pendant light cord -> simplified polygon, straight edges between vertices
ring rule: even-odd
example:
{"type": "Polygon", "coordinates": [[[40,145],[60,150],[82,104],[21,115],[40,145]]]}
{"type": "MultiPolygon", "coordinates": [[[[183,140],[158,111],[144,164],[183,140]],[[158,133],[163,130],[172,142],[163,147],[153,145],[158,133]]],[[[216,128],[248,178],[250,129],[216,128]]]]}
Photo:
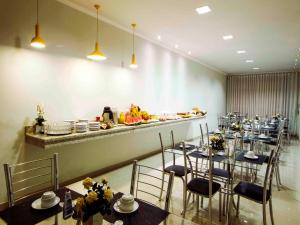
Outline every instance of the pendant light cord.
{"type": "Polygon", "coordinates": [[[99,40],[99,22],[98,18],[99,8],[97,8],[97,28],[96,39],[97,43],[99,40]]]}
{"type": "Polygon", "coordinates": [[[39,24],[39,0],[37,0],[37,5],[36,3],[37,11],[37,24],[39,24]]]}
{"type": "Polygon", "coordinates": [[[133,39],[132,37],[133,45],[133,54],[135,54],[135,40],[134,42],[135,36],[135,28],[133,25],[133,39]]]}

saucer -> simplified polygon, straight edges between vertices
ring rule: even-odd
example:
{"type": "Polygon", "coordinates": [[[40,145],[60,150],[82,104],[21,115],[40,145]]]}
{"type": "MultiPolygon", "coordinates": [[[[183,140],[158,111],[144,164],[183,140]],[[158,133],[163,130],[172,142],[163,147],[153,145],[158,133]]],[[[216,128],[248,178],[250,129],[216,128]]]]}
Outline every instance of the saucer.
{"type": "Polygon", "coordinates": [[[217,155],[222,156],[226,155],[225,154],[225,152],[221,151],[217,153],[217,155]]]}
{"type": "Polygon", "coordinates": [[[42,210],[51,208],[55,206],[60,202],[60,198],[57,196],[56,196],[54,201],[53,204],[46,208],[41,207],[41,198],[39,198],[34,201],[33,201],[31,205],[33,209],[42,210]]]}
{"type": "MultiPolygon", "coordinates": [[[[202,155],[206,157],[210,156],[209,155],[208,152],[201,152],[201,156],[202,155]]],[[[210,154],[213,156],[214,156],[214,153],[210,154]]]]}
{"type": "Polygon", "coordinates": [[[123,211],[123,210],[119,208],[118,203],[119,205],[119,199],[113,206],[114,210],[119,213],[126,214],[132,213],[136,211],[139,207],[139,206],[138,202],[134,201],[133,206],[133,210],[129,211],[123,211]]]}
{"type": "Polygon", "coordinates": [[[258,159],[258,156],[254,155],[255,156],[250,156],[246,154],[243,156],[248,159],[258,159]]]}
{"type": "MultiPolygon", "coordinates": [[[[189,149],[193,146],[189,144],[185,144],[185,148],[188,149],[189,149]]],[[[183,145],[179,145],[180,148],[183,149],[183,145]]]]}

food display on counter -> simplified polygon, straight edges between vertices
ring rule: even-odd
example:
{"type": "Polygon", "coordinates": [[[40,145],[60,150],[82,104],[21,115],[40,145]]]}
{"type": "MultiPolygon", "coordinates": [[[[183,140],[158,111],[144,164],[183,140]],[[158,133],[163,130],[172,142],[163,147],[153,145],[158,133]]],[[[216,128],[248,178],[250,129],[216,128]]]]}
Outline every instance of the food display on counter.
{"type": "MultiPolygon", "coordinates": [[[[151,114],[137,105],[132,104],[127,112],[120,112],[119,115],[117,110],[108,106],[105,106],[101,115],[97,115],[94,120],[91,120],[83,118],[76,120],[64,120],[64,122],[54,122],[45,124],[45,134],[50,135],[65,135],[73,133],[77,133],[92,132],[98,131],[102,129],[110,129],[116,126],[126,125],[127,126],[132,126],[142,124],[146,124],[158,122],[163,122],[169,120],[177,120],[183,118],[187,118],[199,116],[203,116],[207,114],[207,112],[202,110],[198,107],[194,107],[191,112],[166,113],[166,112],[159,114],[151,114]]],[[[39,110],[42,107],[38,107],[39,110]]]]}
{"type": "Polygon", "coordinates": [[[193,109],[192,107],[192,114],[197,115],[203,116],[207,114],[207,112],[202,110],[198,107],[194,107],[193,109]]]}

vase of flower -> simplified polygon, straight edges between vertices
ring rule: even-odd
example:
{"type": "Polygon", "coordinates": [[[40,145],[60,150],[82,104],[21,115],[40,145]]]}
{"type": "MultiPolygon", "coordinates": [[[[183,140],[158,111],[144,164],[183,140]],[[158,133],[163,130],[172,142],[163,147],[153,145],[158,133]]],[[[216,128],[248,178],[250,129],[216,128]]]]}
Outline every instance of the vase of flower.
{"type": "Polygon", "coordinates": [[[94,215],[89,217],[87,221],[83,222],[83,225],[102,225],[103,223],[103,218],[102,214],[98,213],[94,214],[94,215]]]}
{"type": "Polygon", "coordinates": [[[102,181],[98,183],[93,181],[93,179],[88,177],[88,178],[84,179],[83,184],[84,188],[87,189],[87,193],[83,197],[79,197],[76,202],[75,208],[74,209],[77,216],[82,222],[85,225],[102,225],[103,219],[103,215],[111,213],[110,206],[111,201],[113,197],[113,193],[110,188],[106,179],[102,179],[102,181]]]}

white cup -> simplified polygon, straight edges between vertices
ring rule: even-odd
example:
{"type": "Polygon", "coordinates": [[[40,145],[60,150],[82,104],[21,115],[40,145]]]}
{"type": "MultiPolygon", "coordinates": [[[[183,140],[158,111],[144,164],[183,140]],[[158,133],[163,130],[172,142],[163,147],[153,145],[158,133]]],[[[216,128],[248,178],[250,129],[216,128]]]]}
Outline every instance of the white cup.
{"type": "Polygon", "coordinates": [[[43,193],[43,194],[41,198],[41,207],[43,208],[47,208],[51,207],[54,203],[56,198],[56,194],[52,191],[50,191],[43,193]]]}
{"type": "Polygon", "coordinates": [[[131,211],[133,210],[134,202],[134,197],[130,194],[125,194],[120,198],[119,203],[119,205],[118,205],[121,210],[126,211],[131,211]]]}
{"type": "Polygon", "coordinates": [[[255,157],[255,153],[252,151],[248,151],[246,154],[247,156],[252,158],[255,157]]]}

